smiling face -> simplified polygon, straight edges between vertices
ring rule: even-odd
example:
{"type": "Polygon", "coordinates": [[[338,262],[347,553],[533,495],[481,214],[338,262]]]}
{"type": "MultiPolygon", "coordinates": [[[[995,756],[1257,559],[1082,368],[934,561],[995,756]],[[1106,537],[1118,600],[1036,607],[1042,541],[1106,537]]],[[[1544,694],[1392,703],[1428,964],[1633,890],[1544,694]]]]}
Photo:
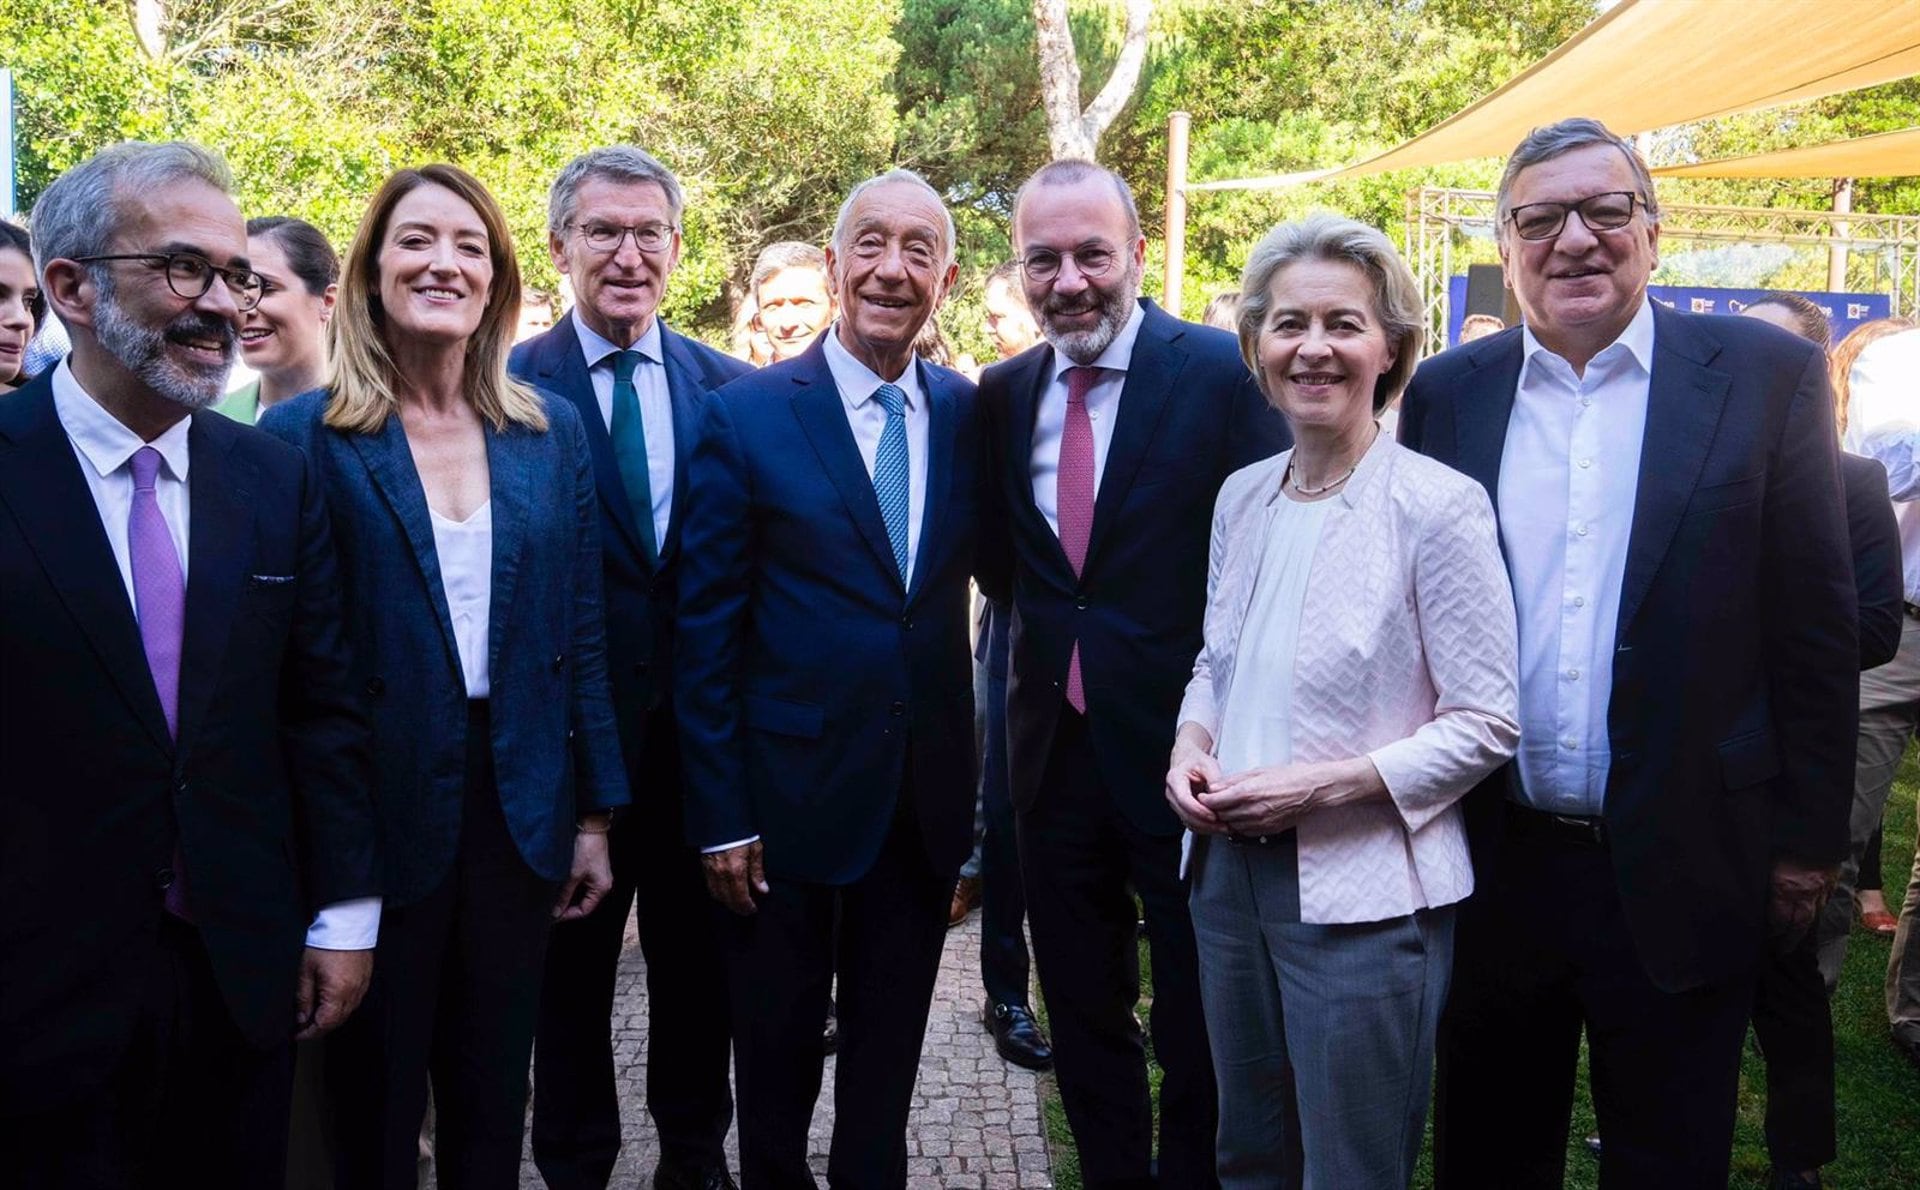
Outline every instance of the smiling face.
{"type": "Polygon", "coordinates": [[[756,289],[757,320],[768,341],[774,362],[790,359],[804,352],[821,330],[831,322],[833,309],[826,276],[815,268],[797,265],[782,269],[763,280],[756,289]]]}
{"type": "Polygon", "coordinates": [[[549,237],[550,254],[557,270],[571,280],[581,317],[597,334],[622,347],[630,346],[648,329],[666,290],[667,280],[680,259],[681,239],[666,192],[658,183],[622,181],[592,175],[577,187],[571,226],[549,237]],[[666,247],[653,253],[640,250],[633,235],[623,235],[615,252],[599,252],[588,246],[582,231],[589,228],[634,228],[659,226],[673,229],[666,247]]]}
{"type": "Polygon", "coordinates": [[[475,333],[485,312],[494,271],[486,227],[474,208],[450,189],[427,182],[406,193],[392,208],[376,259],[377,289],[387,335],[432,343],[464,342],[475,333]]]}
{"type": "MultiPolygon", "coordinates": [[[[1551,350],[1580,367],[1621,334],[1643,304],[1646,286],[1658,262],[1659,229],[1637,202],[1632,218],[1623,228],[1594,232],[1577,213],[1569,212],[1559,235],[1545,240],[1521,240],[1510,223],[1502,221],[1498,242],[1506,283],[1514,292],[1530,329],[1551,350]]],[[[1538,202],[1575,203],[1597,194],[1624,191],[1640,195],[1640,184],[1623,151],[1610,144],[1591,144],[1525,168],[1512,180],[1507,209],[1538,202]]]]}
{"type": "Polygon", "coordinates": [[[1373,402],[1379,379],[1393,367],[1397,356],[1378,315],[1373,284],[1365,272],[1349,262],[1302,259],[1276,272],[1269,286],[1270,309],[1258,337],[1257,356],[1262,389],[1299,435],[1323,432],[1344,437],[1374,418],[1373,402]]]}
{"type": "Polygon", "coordinates": [[[1078,363],[1089,363],[1098,357],[1129,319],[1137,301],[1144,265],[1145,238],[1133,231],[1111,179],[1096,174],[1075,182],[1038,185],[1028,193],[1017,210],[1013,228],[1016,250],[1023,258],[1039,250],[1060,254],[1059,273],[1039,283],[1023,273],[1026,301],[1046,339],[1078,363]],[[1113,258],[1108,270],[1096,278],[1085,275],[1067,254],[1100,251],[1113,258]]]}
{"type": "Polygon", "coordinates": [[[32,263],[26,254],[10,247],[0,247],[0,384],[12,384],[19,376],[24,362],[25,350],[33,334],[34,326],[31,307],[39,292],[32,263]]]}
{"type": "Polygon", "coordinates": [[[903,181],[891,181],[868,188],[857,197],[845,223],[844,241],[827,248],[830,283],[839,306],[841,343],[883,378],[896,377],[911,355],[914,339],[942,301],[958,270],[951,262],[944,214],[937,200],[922,187],[903,181]]]}
{"type": "Polygon", "coordinates": [[[296,369],[316,378],[324,357],[324,333],[334,305],[331,289],[324,295],[313,295],[294,271],[277,236],[267,233],[249,237],[249,252],[254,270],[264,279],[263,295],[258,306],[244,315],[240,337],[241,351],[248,365],[265,376],[296,369]]]}

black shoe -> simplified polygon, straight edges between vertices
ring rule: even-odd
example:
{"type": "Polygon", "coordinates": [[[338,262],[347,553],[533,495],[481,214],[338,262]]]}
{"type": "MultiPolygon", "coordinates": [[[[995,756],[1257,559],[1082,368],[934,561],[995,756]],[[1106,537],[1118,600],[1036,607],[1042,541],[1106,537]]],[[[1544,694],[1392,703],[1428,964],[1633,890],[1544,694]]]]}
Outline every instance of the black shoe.
{"type": "Polygon", "coordinates": [[[1792,1171],[1774,1167],[1771,1172],[1768,1184],[1769,1190],[1822,1190],[1823,1184],[1818,1170],[1802,1172],[1792,1171]]]}
{"type": "Polygon", "coordinates": [[[1600,1158],[1602,1154],[1602,1139],[1598,1134],[1587,1136],[1584,1141],[1584,1147],[1589,1154],[1596,1159],[1600,1158]]]}
{"type": "Polygon", "coordinates": [[[705,1169],[681,1163],[662,1160],[656,1167],[652,1182],[653,1190],[738,1190],[737,1185],[724,1165],[705,1169]]]}
{"type": "Polygon", "coordinates": [[[822,1037],[822,1046],[824,1055],[832,1055],[837,1052],[838,1036],[837,1011],[835,1003],[830,997],[824,1023],[822,1037]]]}
{"type": "Polygon", "coordinates": [[[1049,1070],[1053,1063],[1052,1051],[1030,1010],[1022,1005],[995,1004],[987,1007],[983,1013],[983,1022],[994,1040],[996,1050],[1004,1060],[1027,1069],[1039,1071],[1049,1070]]]}

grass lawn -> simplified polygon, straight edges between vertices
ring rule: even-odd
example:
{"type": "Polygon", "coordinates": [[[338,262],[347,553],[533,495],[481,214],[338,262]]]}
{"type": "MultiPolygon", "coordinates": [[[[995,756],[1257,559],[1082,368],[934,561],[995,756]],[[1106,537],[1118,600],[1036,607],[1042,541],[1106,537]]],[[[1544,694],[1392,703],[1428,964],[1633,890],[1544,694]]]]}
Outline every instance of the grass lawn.
{"type": "MultiPolygon", "coordinates": [[[[1907,1190],[1920,1185],[1920,1074],[1889,1044],[1882,988],[1889,949],[1887,941],[1855,928],[1842,980],[1833,1002],[1836,1048],[1839,1158],[1824,1169],[1825,1184],[1835,1190],[1907,1190]]],[[[1763,1062],[1748,1048],[1743,1064],[1731,1188],[1764,1190],[1769,1167],[1764,1141],[1765,1078],[1763,1062]]],[[[1911,750],[1886,812],[1883,875],[1887,899],[1897,912],[1904,893],[1914,852],[1916,791],[1920,789],[1920,769],[1911,750]]],[[[1071,1138],[1052,1078],[1042,1080],[1055,1186],[1062,1190],[1079,1190],[1082,1184],[1071,1138]]],[[[1585,1085],[1583,1059],[1570,1139],[1566,1186],[1586,1190],[1597,1186],[1597,1162],[1586,1153],[1582,1141],[1596,1127],[1585,1085]]],[[[1415,1186],[1431,1185],[1425,1155],[1415,1186]]],[[[1150,1010],[1150,989],[1141,1006],[1143,1019],[1150,1010]]],[[[1150,1072],[1157,1088],[1158,1067],[1150,1072]]],[[[1142,971],[1147,970],[1143,942],[1142,971]]]]}

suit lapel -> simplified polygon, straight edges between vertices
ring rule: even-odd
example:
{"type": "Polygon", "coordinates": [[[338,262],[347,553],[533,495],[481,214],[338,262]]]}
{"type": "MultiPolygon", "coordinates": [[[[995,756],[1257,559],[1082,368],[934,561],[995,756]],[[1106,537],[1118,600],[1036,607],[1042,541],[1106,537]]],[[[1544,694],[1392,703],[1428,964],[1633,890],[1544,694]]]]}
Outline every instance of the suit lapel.
{"type": "Polygon", "coordinates": [[[441,631],[446,660],[457,676],[462,671],[437,559],[428,507],[398,413],[389,416],[380,433],[348,435],[382,497],[397,520],[413,555],[441,631]]]}
{"type": "Polygon", "coordinates": [[[667,533],[660,549],[660,565],[663,569],[677,548],[680,527],[683,523],[689,459],[692,445],[698,432],[699,403],[705,390],[698,377],[698,369],[689,358],[680,338],[663,324],[661,338],[672,412],[675,460],[673,494],[667,533]]]}
{"type": "Polygon", "coordinates": [[[1129,362],[1112,439],[1099,483],[1084,569],[1091,570],[1105,536],[1109,534],[1135,476],[1153,441],[1187,356],[1178,343],[1184,332],[1178,323],[1144,301],[1145,313],[1129,362]]]}
{"type": "Polygon", "coordinates": [[[1521,335],[1517,332],[1471,357],[1477,369],[1463,389],[1468,395],[1454,404],[1457,457],[1451,461],[1458,470],[1482,483],[1497,511],[1499,478],[1507,432],[1521,372],[1523,352],[1521,335]]]}
{"type": "Polygon", "coordinates": [[[925,494],[921,531],[917,545],[909,603],[917,596],[926,574],[934,568],[933,545],[945,540],[943,530],[956,463],[954,453],[957,413],[957,400],[945,380],[923,364],[918,364],[921,391],[929,406],[929,432],[925,494]]]}
{"type": "Polygon", "coordinates": [[[802,429],[816,453],[827,476],[839,494],[855,524],[887,574],[900,584],[899,570],[873,486],[847,419],[845,406],[817,341],[804,358],[813,366],[793,377],[799,389],[791,399],[791,406],[802,429]]]}
{"type": "Polygon", "coordinates": [[[1707,366],[1718,353],[1718,344],[1691,334],[1683,321],[1656,304],[1653,360],[1635,506],[1623,578],[1616,635],[1622,639],[1650,588],[1696,485],[1720,420],[1731,377],[1707,366]]]}
{"type": "Polygon", "coordinates": [[[490,480],[492,541],[491,546],[491,592],[489,612],[489,672],[498,672],[504,637],[511,620],[511,612],[524,546],[530,502],[534,496],[530,455],[534,448],[527,432],[516,427],[497,433],[490,426],[485,429],[490,480]]]}
{"type": "Polygon", "coordinates": [[[610,437],[575,328],[574,315],[570,315],[544,337],[536,370],[542,386],[571,400],[579,412],[590,447],[599,497],[636,557],[644,566],[646,554],[614,455],[610,437]]]}
{"type": "Polygon", "coordinates": [[[174,747],[150,673],[130,598],[75,452],[53,407],[51,379],[44,377],[0,402],[0,504],[11,510],[28,545],[129,708],[161,749],[171,753],[174,747]]]}
{"type": "Polygon", "coordinates": [[[253,527],[250,471],[237,467],[231,453],[234,437],[216,433],[208,414],[196,414],[189,432],[191,528],[179,697],[178,750],[186,753],[211,701],[252,556],[253,527]]]}

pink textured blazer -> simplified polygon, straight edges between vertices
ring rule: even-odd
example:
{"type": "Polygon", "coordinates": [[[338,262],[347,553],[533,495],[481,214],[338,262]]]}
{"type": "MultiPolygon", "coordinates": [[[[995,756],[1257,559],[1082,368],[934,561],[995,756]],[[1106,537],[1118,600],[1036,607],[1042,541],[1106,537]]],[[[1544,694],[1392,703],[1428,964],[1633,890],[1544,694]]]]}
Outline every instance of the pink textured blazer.
{"type": "MultiPolygon", "coordinates": [[[[1517,638],[1514,606],[1489,499],[1476,481],[1399,445],[1382,432],[1329,510],[1311,563],[1294,661],[1292,760],[1298,764],[1368,755],[1385,782],[1392,800],[1311,812],[1297,823],[1301,920],[1316,924],[1373,922],[1459,901],[1472,891],[1473,879],[1459,798],[1507,759],[1517,747],[1517,638]]],[[[1220,490],[1213,519],[1204,641],[1179,714],[1215,736],[1235,677],[1235,656],[1276,502],[1291,450],[1232,474],[1220,490]]]]}

